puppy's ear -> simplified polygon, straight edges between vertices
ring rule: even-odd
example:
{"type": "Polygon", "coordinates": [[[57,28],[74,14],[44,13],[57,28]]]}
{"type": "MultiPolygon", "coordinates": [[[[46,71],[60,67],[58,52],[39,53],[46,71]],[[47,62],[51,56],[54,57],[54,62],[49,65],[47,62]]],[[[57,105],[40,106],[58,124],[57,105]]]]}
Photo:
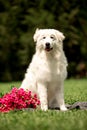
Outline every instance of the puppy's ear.
{"type": "Polygon", "coordinates": [[[39,29],[37,28],[33,37],[35,43],[36,41],[37,43],[37,41],[39,34],[39,29]]]}
{"type": "Polygon", "coordinates": [[[57,30],[55,31],[57,32],[55,32],[58,40],[61,42],[65,39],[65,37],[62,32],[61,32],[57,30]]]}

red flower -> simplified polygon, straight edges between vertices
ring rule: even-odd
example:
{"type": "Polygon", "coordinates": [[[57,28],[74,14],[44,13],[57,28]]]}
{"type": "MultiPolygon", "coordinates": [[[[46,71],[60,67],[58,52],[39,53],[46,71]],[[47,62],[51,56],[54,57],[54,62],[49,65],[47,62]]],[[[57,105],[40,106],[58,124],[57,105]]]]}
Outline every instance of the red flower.
{"type": "Polygon", "coordinates": [[[10,112],[8,111],[16,109],[29,108],[36,108],[39,104],[40,106],[40,102],[39,99],[38,99],[36,94],[33,95],[31,92],[31,91],[26,92],[25,90],[21,88],[19,89],[18,89],[15,87],[11,90],[12,91],[6,94],[1,98],[0,99],[0,112],[10,112]]]}

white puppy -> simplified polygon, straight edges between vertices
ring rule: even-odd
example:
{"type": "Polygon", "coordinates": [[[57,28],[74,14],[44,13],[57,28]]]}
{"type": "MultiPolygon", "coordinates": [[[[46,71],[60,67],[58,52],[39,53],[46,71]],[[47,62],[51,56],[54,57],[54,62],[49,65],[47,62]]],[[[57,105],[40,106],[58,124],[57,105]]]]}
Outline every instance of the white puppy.
{"type": "Polygon", "coordinates": [[[67,61],[65,55],[64,56],[63,45],[64,35],[60,32],[54,29],[37,29],[34,35],[34,40],[36,43],[36,52],[34,56],[33,57],[32,61],[29,66],[25,75],[25,77],[22,83],[21,88],[23,88],[26,90],[30,90],[38,95],[39,98],[41,103],[41,109],[43,110],[47,110],[49,106],[50,107],[52,108],[59,107],[61,111],[62,109],[63,111],[67,110],[64,103],[64,98],[63,87],[64,81],[67,75],[67,71],[66,69],[67,65],[67,61]]]}

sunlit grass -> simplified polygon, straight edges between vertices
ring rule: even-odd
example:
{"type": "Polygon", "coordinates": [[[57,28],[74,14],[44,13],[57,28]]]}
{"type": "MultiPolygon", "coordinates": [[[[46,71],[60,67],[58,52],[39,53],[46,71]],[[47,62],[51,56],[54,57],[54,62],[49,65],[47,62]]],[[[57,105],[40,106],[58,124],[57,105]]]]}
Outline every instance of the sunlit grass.
{"type": "MultiPolygon", "coordinates": [[[[12,111],[8,113],[0,113],[0,130],[86,130],[87,128],[87,110],[78,110],[74,109],[76,110],[71,110],[64,112],[59,111],[55,110],[49,110],[45,112],[40,110],[32,110],[16,111],[12,111]]],[[[77,101],[87,101],[87,81],[86,79],[78,80],[70,79],[72,80],[66,80],[65,83],[65,102],[68,104],[72,104],[77,101]]],[[[0,83],[0,92],[5,93],[10,91],[13,86],[19,87],[21,83],[22,82],[13,82],[11,83],[0,83]]]]}

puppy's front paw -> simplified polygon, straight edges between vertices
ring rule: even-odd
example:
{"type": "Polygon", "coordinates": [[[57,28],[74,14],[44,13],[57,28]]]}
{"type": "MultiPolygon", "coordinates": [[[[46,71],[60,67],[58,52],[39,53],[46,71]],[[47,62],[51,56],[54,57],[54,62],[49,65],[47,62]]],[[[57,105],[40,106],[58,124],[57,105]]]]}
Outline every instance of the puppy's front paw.
{"type": "Polygon", "coordinates": [[[46,111],[48,110],[48,106],[46,105],[41,105],[41,110],[46,111]]]}
{"type": "Polygon", "coordinates": [[[64,105],[60,107],[60,110],[63,111],[67,111],[68,110],[64,105]]]}

